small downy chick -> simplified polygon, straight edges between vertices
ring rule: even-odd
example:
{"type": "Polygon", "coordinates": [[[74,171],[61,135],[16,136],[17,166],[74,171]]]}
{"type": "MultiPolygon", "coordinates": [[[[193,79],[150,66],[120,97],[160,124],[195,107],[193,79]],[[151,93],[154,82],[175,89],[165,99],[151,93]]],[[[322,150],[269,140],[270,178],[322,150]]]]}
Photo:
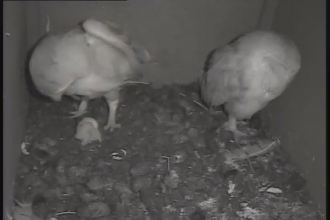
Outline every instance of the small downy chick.
{"type": "Polygon", "coordinates": [[[101,135],[98,129],[98,124],[96,120],[92,118],[88,117],[85,117],[78,123],[76,131],[75,138],[82,141],[81,144],[83,146],[90,143],[94,141],[102,141],[101,135]]]}

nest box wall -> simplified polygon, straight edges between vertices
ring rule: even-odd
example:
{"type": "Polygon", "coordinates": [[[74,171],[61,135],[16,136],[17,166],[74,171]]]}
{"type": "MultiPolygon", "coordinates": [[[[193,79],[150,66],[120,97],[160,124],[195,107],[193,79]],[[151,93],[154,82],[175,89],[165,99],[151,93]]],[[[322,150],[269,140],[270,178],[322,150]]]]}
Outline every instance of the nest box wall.
{"type": "MultiPolygon", "coordinates": [[[[11,205],[16,166],[20,153],[20,146],[23,141],[25,130],[25,121],[28,105],[28,94],[26,87],[24,74],[25,66],[25,59],[27,50],[26,43],[25,9],[25,5],[23,2],[15,1],[5,1],[3,11],[4,13],[3,28],[3,101],[4,105],[3,110],[3,116],[4,120],[3,127],[3,173],[4,177],[3,184],[3,207],[7,207],[11,205]]],[[[5,212],[3,212],[5,220],[5,212]]]]}
{"type": "Polygon", "coordinates": [[[298,164],[302,173],[307,181],[307,185],[312,196],[323,209],[325,212],[326,192],[326,12],[326,0],[316,0],[312,1],[306,0],[280,0],[277,6],[272,27],[272,29],[289,37],[296,43],[301,53],[302,65],[297,77],[294,81],[282,95],[272,103],[267,108],[271,115],[271,124],[275,132],[279,134],[282,144],[290,153],[294,162],[298,164]]]}
{"type": "MultiPolygon", "coordinates": [[[[50,22],[50,29],[55,30],[72,26],[88,18],[93,18],[112,21],[121,25],[129,32],[134,39],[141,43],[158,62],[148,67],[145,73],[145,80],[161,83],[171,83],[175,82],[188,83],[196,79],[203,67],[207,54],[216,47],[227,42],[239,34],[256,28],[259,23],[258,20],[264,5],[264,0],[235,1],[231,0],[166,0],[130,0],[128,1],[48,1],[29,2],[31,18],[35,14],[39,15],[30,20],[30,35],[29,43],[33,43],[45,33],[48,15],[50,22]]],[[[265,20],[269,20],[267,16],[263,16],[265,20]]],[[[269,14],[269,11],[264,11],[269,14]]]]}

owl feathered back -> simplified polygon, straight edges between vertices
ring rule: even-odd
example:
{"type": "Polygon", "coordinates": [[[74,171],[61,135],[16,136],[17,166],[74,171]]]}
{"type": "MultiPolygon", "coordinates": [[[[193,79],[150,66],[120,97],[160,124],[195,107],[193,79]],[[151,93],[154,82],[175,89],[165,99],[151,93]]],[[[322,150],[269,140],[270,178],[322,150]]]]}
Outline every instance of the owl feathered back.
{"type": "Polygon", "coordinates": [[[224,46],[217,49],[211,54],[204,70],[199,79],[201,96],[204,102],[209,106],[216,106],[221,105],[229,101],[233,103],[240,103],[241,106],[244,103],[259,102],[261,107],[273,99],[280,95],[292,80],[300,68],[300,57],[299,52],[294,43],[282,36],[272,32],[260,31],[255,31],[239,36],[224,46]]]}

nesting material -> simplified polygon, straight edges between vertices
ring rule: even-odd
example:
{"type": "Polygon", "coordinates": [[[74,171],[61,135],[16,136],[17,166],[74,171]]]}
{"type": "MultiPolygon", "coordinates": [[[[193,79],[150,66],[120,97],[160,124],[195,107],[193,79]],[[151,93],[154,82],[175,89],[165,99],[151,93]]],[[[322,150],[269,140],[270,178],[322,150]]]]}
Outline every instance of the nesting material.
{"type": "Polygon", "coordinates": [[[88,117],[85,117],[78,123],[76,131],[75,138],[82,141],[81,144],[83,146],[90,143],[94,141],[99,141],[101,142],[102,140],[100,132],[98,129],[98,124],[96,120],[92,118],[88,117]]]}
{"type": "Polygon", "coordinates": [[[96,139],[93,130],[98,134],[95,120],[99,117],[98,123],[106,123],[107,106],[99,99],[92,102],[90,106],[93,110],[87,115],[95,119],[80,118],[74,127],[67,118],[72,102],[68,99],[63,99],[63,103],[53,102],[46,104],[36,97],[30,97],[30,114],[27,118],[27,133],[24,140],[31,156],[22,156],[17,167],[14,198],[33,205],[33,213],[40,218],[50,220],[75,219],[89,219],[93,220],[110,219],[126,219],[137,220],[144,219],[183,220],[228,219],[257,220],[323,220],[316,204],[310,202],[305,179],[289,161],[289,156],[278,146],[279,142],[267,138],[275,136],[263,126],[254,124],[239,124],[239,129],[250,136],[241,145],[233,142],[233,134],[220,128],[227,118],[223,113],[210,114],[191,100],[201,101],[196,96],[198,92],[194,84],[185,86],[178,85],[164,86],[158,89],[138,84],[123,87],[121,92],[122,100],[118,109],[118,121],[123,127],[111,133],[99,129],[102,134],[102,147],[97,147],[98,142],[81,147],[80,141],[72,141],[78,123],[76,139],[85,140],[84,144],[96,139]],[[227,150],[233,154],[226,154],[227,150]]]}
{"type": "Polygon", "coordinates": [[[225,153],[226,160],[231,161],[229,160],[238,161],[243,160],[254,157],[262,155],[271,151],[277,146],[279,145],[279,141],[277,140],[271,142],[270,140],[259,140],[257,145],[252,145],[244,146],[242,147],[225,153]]]}

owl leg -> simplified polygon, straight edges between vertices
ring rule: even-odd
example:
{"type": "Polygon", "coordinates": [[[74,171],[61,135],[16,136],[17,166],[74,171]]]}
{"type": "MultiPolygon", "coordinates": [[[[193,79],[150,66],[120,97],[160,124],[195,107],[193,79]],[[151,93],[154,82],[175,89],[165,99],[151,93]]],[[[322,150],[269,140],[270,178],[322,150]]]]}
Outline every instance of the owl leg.
{"type": "Polygon", "coordinates": [[[247,121],[242,120],[235,122],[239,125],[247,125],[250,123],[247,121]]]}
{"type": "Polygon", "coordinates": [[[116,123],[116,112],[118,107],[119,101],[119,91],[115,90],[106,94],[105,96],[109,109],[108,119],[107,123],[104,127],[105,130],[111,129],[110,130],[111,133],[115,128],[120,128],[121,126],[121,125],[116,123]]]}
{"type": "Polygon", "coordinates": [[[79,106],[77,111],[69,112],[73,115],[69,118],[74,118],[79,117],[85,114],[88,111],[86,111],[88,103],[88,98],[82,98],[79,106]]]}
{"type": "Polygon", "coordinates": [[[81,101],[81,97],[74,95],[71,96],[71,97],[76,100],[79,101],[81,101]]]}
{"type": "Polygon", "coordinates": [[[228,124],[228,130],[232,132],[233,132],[235,141],[238,142],[239,142],[241,138],[248,136],[247,134],[238,130],[237,126],[236,122],[237,124],[237,119],[231,115],[229,115],[228,124]]]}

